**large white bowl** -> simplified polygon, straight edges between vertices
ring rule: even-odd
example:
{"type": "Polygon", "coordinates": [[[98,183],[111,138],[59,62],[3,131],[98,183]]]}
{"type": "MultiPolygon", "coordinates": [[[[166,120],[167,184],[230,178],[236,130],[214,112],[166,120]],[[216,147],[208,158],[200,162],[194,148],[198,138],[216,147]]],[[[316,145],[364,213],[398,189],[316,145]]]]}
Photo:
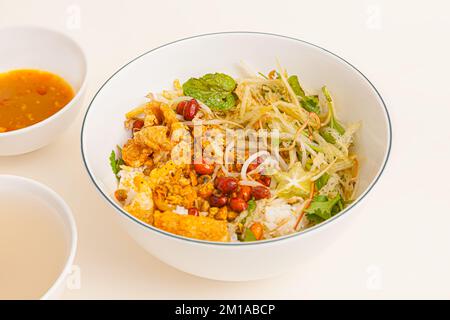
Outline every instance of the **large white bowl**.
{"type": "Polygon", "coordinates": [[[350,213],[356,214],[361,209],[359,204],[379,178],[386,164],[391,144],[391,127],[387,110],[379,93],[364,75],[343,59],[324,49],[303,41],[273,34],[242,32],[233,32],[202,35],[174,42],[152,50],[136,58],[114,73],[99,90],[92,101],[86,114],[81,136],[83,158],[90,176],[96,187],[118,215],[121,224],[136,241],[154,256],[174,267],[191,274],[213,279],[232,281],[241,281],[271,277],[284,272],[318,253],[340,233],[350,213]],[[108,162],[108,157],[115,145],[125,142],[129,134],[123,129],[124,113],[145,100],[144,96],[150,91],[156,92],[172,86],[172,82],[176,77],[183,81],[193,76],[199,76],[211,72],[223,72],[235,76],[242,75],[238,62],[243,60],[257,71],[267,72],[275,67],[277,58],[290,74],[298,74],[307,89],[319,89],[325,83],[333,95],[336,103],[339,118],[346,122],[361,120],[363,125],[357,138],[356,148],[361,160],[360,182],[357,200],[342,212],[318,226],[302,232],[276,239],[250,243],[216,243],[184,238],[155,228],[138,220],[121,209],[112,196],[117,183],[108,162]]]}
{"type": "Polygon", "coordinates": [[[50,117],[29,127],[0,134],[0,156],[17,155],[33,151],[48,144],[60,135],[72,123],[79,111],[86,86],[87,68],[87,62],[84,52],[77,43],[67,36],[61,33],[40,27],[27,26],[0,28],[0,73],[16,69],[39,69],[54,73],[65,79],[74,88],[75,96],[66,106],[50,117]]]}

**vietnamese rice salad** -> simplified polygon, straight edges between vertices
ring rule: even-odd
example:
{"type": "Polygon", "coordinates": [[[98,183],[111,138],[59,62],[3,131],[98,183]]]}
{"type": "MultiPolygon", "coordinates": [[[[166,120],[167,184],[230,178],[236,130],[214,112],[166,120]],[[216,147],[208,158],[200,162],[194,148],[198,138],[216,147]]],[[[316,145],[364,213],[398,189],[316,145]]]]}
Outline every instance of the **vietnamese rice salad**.
{"type": "Polygon", "coordinates": [[[344,123],[337,119],[336,110],[331,94],[325,86],[312,95],[302,87],[297,75],[290,75],[281,67],[266,74],[261,73],[237,79],[222,73],[209,73],[197,78],[193,77],[182,83],[178,80],[174,81],[172,90],[147,95],[148,101],[125,114],[125,127],[129,132],[129,139],[112,151],[109,160],[118,182],[114,197],[124,210],[141,221],[167,232],[194,239],[223,242],[244,242],[265,240],[292,234],[314,226],[336,215],[352,202],[356,193],[358,178],[358,159],[352,148],[359,123],[344,123]]]}

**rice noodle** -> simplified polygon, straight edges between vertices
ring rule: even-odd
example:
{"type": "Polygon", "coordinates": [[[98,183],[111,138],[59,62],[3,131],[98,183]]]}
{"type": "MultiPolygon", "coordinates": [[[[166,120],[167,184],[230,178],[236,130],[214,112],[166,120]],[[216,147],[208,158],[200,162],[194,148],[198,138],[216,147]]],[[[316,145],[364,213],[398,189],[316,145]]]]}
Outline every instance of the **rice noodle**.
{"type": "Polygon", "coordinates": [[[257,181],[251,180],[246,180],[244,181],[242,180],[238,182],[240,183],[238,184],[242,185],[254,187],[260,186],[267,187],[261,183],[257,181]]]}
{"type": "Polygon", "coordinates": [[[226,175],[224,176],[231,177],[238,177],[239,175],[239,173],[235,172],[229,172],[226,167],[222,164],[221,163],[221,168],[223,172],[226,175]]]}
{"type": "Polygon", "coordinates": [[[318,179],[330,169],[336,161],[336,158],[335,160],[328,165],[327,165],[325,169],[323,169],[320,173],[316,175],[311,178],[311,181],[314,181],[318,179]]]}
{"type": "Polygon", "coordinates": [[[214,119],[210,120],[200,120],[196,122],[190,121],[180,121],[180,123],[181,123],[188,126],[203,125],[212,125],[229,124],[242,128],[243,128],[243,126],[235,122],[223,119],[214,119]]]}

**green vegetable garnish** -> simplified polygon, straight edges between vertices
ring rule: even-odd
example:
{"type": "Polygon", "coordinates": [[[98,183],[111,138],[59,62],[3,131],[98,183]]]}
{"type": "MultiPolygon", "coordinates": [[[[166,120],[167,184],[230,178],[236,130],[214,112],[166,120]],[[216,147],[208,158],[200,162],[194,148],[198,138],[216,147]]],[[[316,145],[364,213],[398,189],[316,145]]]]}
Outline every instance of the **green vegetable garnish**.
{"type": "Polygon", "coordinates": [[[255,210],[256,208],[256,201],[254,199],[250,199],[247,203],[248,205],[247,210],[247,214],[243,220],[240,222],[243,224],[245,224],[246,221],[255,210]]]}
{"type": "Polygon", "coordinates": [[[318,114],[320,113],[320,109],[318,96],[315,95],[307,96],[305,92],[301,86],[298,79],[298,76],[294,75],[293,75],[288,78],[288,82],[291,87],[296,95],[301,97],[300,103],[303,108],[310,112],[314,112],[314,113],[318,114]]]}
{"type": "Polygon", "coordinates": [[[216,73],[212,74],[207,74],[200,78],[191,78],[183,84],[183,91],[185,95],[192,97],[201,101],[213,110],[220,111],[225,111],[233,108],[236,104],[236,99],[233,92],[236,87],[236,81],[231,77],[222,73],[216,73]]]}
{"type": "Polygon", "coordinates": [[[332,114],[331,113],[330,127],[334,129],[341,135],[345,134],[345,130],[340,123],[336,120],[335,116],[334,109],[333,101],[329,92],[326,87],[325,85],[323,88],[322,86],[322,91],[325,96],[329,110],[332,114]]]}
{"type": "Polygon", "coordinates": [[[251,214],[256,208],[256,201],[253,199],[252,199],[248,201],[248,209],[247,207],[248,214],[251,214]]]}
{"type": "Polygon", "coordinates": [[[320,109],[318,96],[305,96],[300,102],[303,108],[310,112],[315,112],[313,113],[319,114],[320,113],[320,109]]]}
{"type": "Polygon", "coordinates": [[[329,143],[334,144],[336,143],[336,140],[331,133],[324,128],[321,128],[319,131],[320,135],[329,143]]]}
{"type": "Polygon", "coordinates": [[[119,180],[120,178],[118,175],[118,174],[120,170],[120,166],[124,164],[124,162],[122,158],[118,157],[116,157],[116,154],[114,150],[112,150],[112,151],[109,158],[111,168],[117,179],[119,180]]]}
{"type": "Polygon", "coordinates": [[[315,185],[317,190],[319,190],[325,185],[326,185],[330,177],[328,173],[324,173],[320,178],[315,181],[315,185]]]}
{"type": "Polygon", "coordinates": [[[288,78],[288,82],[291,87],[296,95],[298,96],[305,97],[305,93],[299,82],[298,77],[299,76],[293,75],[288,78]]]}
{"type": "Polygon", "coordinates": [[[338,212],[339,212],[340,207],[337,208],[337,210],[333,208],[341,201],[340,195],[338,195],[332,199],[328,199],[328,197],[323,195],[315,196],[309,207],[305,211],[307,215],[308,219],[309,219],[315,222],[319,221],[320,222],[328,219],[338,212]]]}
{"type": "Polygon", "coordinates": [[[330,121],[330,127],[335,129],[340,135],[343,135],[345,132],[345,130],[339,122],[335,119],[334,115],[333,115],[330,121]]]}
{"type": "Polygon", "coordinates": [[[246,242],[255,241],[257,240],[254,234],[251,230],[247,228],[245,231],[243,241],[246,242]]]}

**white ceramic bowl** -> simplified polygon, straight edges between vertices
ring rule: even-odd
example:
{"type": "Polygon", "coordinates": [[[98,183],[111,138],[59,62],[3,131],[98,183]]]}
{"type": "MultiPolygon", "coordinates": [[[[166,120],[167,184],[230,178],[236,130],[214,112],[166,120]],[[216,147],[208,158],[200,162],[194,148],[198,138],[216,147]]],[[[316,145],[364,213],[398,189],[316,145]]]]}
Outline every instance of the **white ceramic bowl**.
{"type": "Polygon", "coordinates": [[[26,199],[31,194],[45,203],[48,207],[53,209],[54,218],[58,223],[62,222],[61,227],[63,228],[61,233],[64,237],[59,240],[65,243],[65,260],[61,264],[63,267],[59,275],[49,287],[48,291],[40,298],[44,300],[51,299],[57,299],[66,287],[66,279],[71,271],[77,248],[77,230],[75,221],[70,208],[58,194],[46,186],[40,183],[30,179],[17,176],[7,175],[0,175],[0,192],[12,193],[26,199]]]}
{"type": "Polygon", "coordinates": [[[391,144],[391,130],[388,112],[378,92],[365,76],[350,64],[327,50],[296,39],[271,34],[239,32],[202,35],[174,42],[152,50],[131,61],[115,73],[100,89],[92,101],[86,114],[81,135],[83,156],[87,170],[97,188],[118,214],[121,224],[135,240],[149,252],[166,263],[185,272],[207,278],[231,281],[239,281],[266,278],[280,274],[317,254],[341,232],[350,213],[356,214],[360,207],[359,203],[372,188],[380,176],[387,161],[391,144]],[[117,183],[108,162],[108,156],[117,144],[126,141],[128,134],[123,128],[124,114],[133,107],[144,101],[144,97],[149,91],[156,92],[171,87],[174,79],[178,78],[183,81],[193,76],[199,76],[211,72],[223,72],[236,76],[242,74],[238,63],[243,60],[257,71],[269,72],[276,64],[277,58],[290,74],[298,74],[306,88],[320,89],[326,83],[335,100],[339,118],[345,122],[362,120],[363,125],[357,137],[356,149],[361,158],[360,183],[357,200],[342,212],[318,226],[302,232],[276,239],[250,243],[218,243],[194,240],[170,234],[141,222],[122,210],[116,203],[112,196],[117,183]]]}
{"type": "Polygon", "coordinates": [[[17,155],[33,151],[46,145],[61,134],[71,123],[79,112],[86,85],[87,69],[87,61],[84,53],[77,43],[67,36],[58,32],[38,27],[11,27],[0,29],[0,73],[16,69],[40,69],[54,73],[65,79],[73,88],[75,92],[74,98],[62,109],[50,117],[40,122],[25,128],[0,134],[0,156],[17,155]]]}

